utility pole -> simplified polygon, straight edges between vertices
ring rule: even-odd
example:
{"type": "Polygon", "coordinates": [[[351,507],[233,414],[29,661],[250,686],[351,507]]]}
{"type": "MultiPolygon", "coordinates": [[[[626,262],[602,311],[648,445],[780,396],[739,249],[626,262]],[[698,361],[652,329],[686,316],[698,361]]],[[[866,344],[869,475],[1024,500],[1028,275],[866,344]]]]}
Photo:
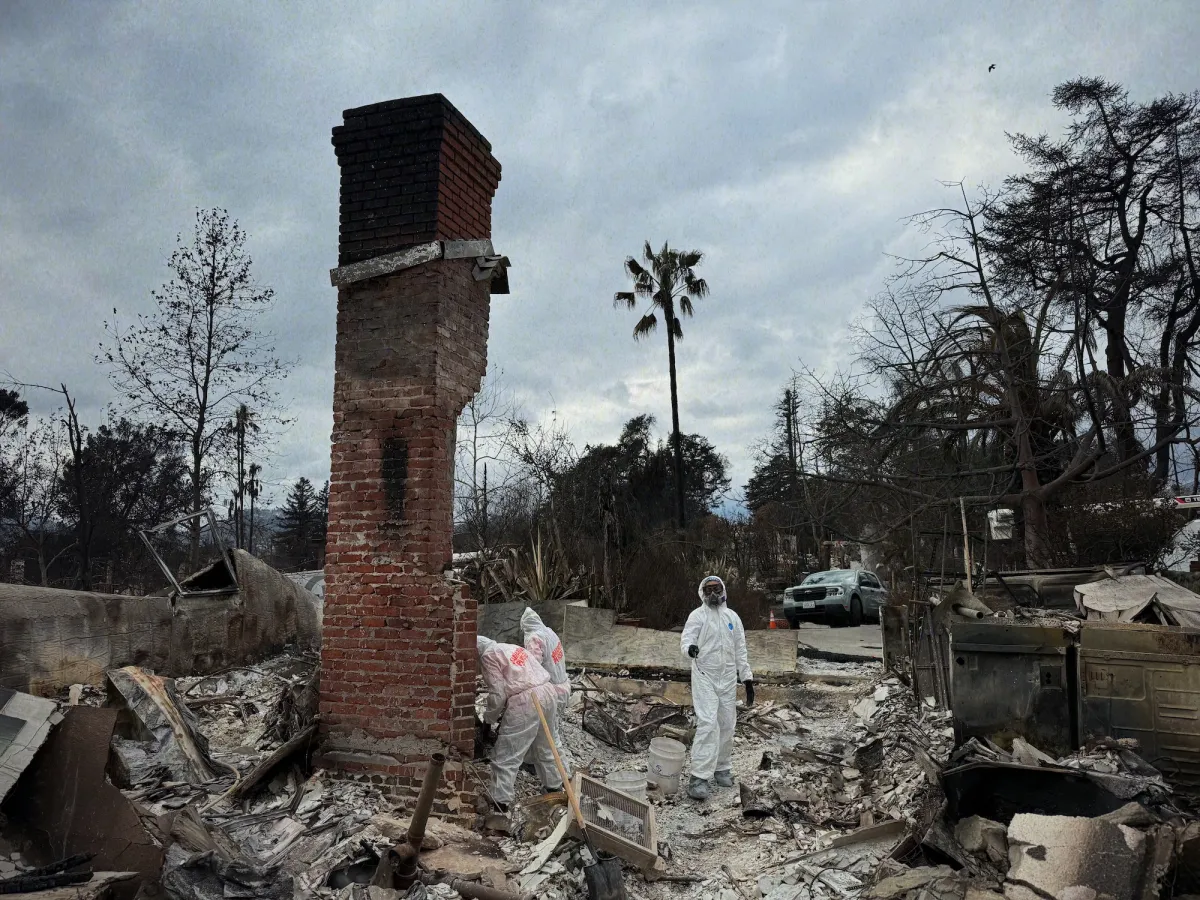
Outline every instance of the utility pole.
{"type": "Polygon", "coordinates": [[[783,410],[789,463],[788,484],[788,499],[792,519],[791,528],[792,534],[796,541],[796,571],[803,569],[802,561],[803,555],[799,538],[799,495],[797,482],[799,473],[797,449],[796,404],[794,391],[786,388],[783,400],[783,410]]]}
{"type": "Polygon", "coordinates": [[[961,496],[959,500],[962,526],[964,558],[964,565],[966,574],[965,583],[967,591],[973,593],[972,582],[972,567],[970,553],[969,539],[965,509],[965,501],[961,496]]]}
{"type": "Polygon", "coordinates": [[[249,480],[246,487],[250,500],[249,532],[248,539],[248,552],[254,554],[255,512],[256,500],[261,491],[261,483],[258,476],[261,471],[261,465],[253,463],[249,467],[249,480]]]}
{"type": "Polygon", "coordinates": [[[825,557],[824,546],[820,538],[816,521],[812,514],[812,505],[809,493],[807,479],[804,472],[803,453],[803,443],[798,443],[798,459],[800,471],[800,478],[804,493],[806,505],[808,508],[814,543],[814,551],[818,560],[818,565],[823,569],[829,567],[825,557]]]}

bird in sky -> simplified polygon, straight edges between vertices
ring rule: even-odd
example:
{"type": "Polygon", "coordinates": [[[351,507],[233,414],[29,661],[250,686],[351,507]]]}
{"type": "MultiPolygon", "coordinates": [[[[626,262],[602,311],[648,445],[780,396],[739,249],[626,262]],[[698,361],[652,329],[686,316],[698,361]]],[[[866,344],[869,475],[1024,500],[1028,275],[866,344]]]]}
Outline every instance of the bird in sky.
{"type": "Polygon", "coordinates": [[[996,64],[993,64],[989,65],[988,70],[989,73],[996,69],[996,64]]]}

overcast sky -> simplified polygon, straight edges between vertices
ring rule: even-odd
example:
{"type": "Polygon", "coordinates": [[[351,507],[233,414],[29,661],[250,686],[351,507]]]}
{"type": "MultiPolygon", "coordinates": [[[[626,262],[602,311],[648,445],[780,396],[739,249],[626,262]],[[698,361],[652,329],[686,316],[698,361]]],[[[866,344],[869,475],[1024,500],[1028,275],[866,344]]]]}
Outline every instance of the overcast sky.
{"type": "MultiPolygon", "coordinates": [[[[336,294],[327,273],[336,264],[338,171],[329,138],[344,108],[400,97],[441,91],[488,137],[504,171],[493,213],[493,243],[512,260],[511,294],[493,299],[490,358],[534,418],[556,412],[577,444],[614,440],[623,421],[645,411],[669,426],[665,333],[635,344],[635,314],[611,307],[612,294],[626,287],[621,261],[646,240],[703,250],[711,297],[699,303],[679,351],[681,421],[685,431],[703,433],[731,460],[737,489],[751,472],[750,448],[770,427],[772,402],[794,367],[835,363],[846,327],[891,271],[886,253],[912,244],[902,217],[945,201],[939,180],[996,183],[1015,168],[1004,133],[1062,130],[1048,97],[1057,82],[1095,74],[1124,83],[1135,99],[1200,88],[1200,16],[1195,2],[999,2],[572,3],[35,2],[0,1],[0,369],[23,381],[69,384],[93,425],[114,395],[93,358],[112,308],[126,321],[149,308],[179,230],[189,228],[197,206],[224,206],[247,229],[257,277],[278,292],[270,326],[283,354],[298,361],[283,390],[297,423],[280,438],[266,472],[271,483],[328,476],[336,294]]],[[[50,398],[29,395],[36,410],[50,412],[50,398]]]]}

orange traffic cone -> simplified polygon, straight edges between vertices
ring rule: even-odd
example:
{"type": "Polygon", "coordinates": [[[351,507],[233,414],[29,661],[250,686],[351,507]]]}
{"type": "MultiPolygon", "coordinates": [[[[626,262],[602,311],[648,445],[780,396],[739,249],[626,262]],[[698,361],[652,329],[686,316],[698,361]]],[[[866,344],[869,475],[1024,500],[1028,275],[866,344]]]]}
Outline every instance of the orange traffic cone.
{"type": "Polygon", "coordinates": [[[769,629],[777,629],[778,627],[777,623],[774,616],[773,609],[769,615],[770,615],[769,622],[769,629]]]}

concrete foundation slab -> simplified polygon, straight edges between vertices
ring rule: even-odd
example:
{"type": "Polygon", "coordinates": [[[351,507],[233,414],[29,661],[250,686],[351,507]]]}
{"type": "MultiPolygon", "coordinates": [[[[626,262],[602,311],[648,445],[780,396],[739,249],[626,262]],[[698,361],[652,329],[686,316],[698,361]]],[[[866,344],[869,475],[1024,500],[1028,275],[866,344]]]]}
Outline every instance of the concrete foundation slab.
{"type": "Polygon", "coordinates": [[[877,624],[868,624],[856,627],[836,628],[816,624],[800,623],[800,627],[790,632],[796,637],[800,656],[841,662],[864,661],[881,661],[883,657],[882,628],[877,624]]]}
{"type": "MultiPolygon", "coordinates": [[[[680,633],[616,625],[614,611],[567,606],[564,612],[565,627],[563,639],[569,666],[614,670],[621,669],[647,669],[690,674],[690,668],[680,651],[680,633]]],[[[747,644],[751,667],[757,677],[785,677],[796,673],[796,643],[794,633],[787,630],[746,631],[747,644]]]]}

